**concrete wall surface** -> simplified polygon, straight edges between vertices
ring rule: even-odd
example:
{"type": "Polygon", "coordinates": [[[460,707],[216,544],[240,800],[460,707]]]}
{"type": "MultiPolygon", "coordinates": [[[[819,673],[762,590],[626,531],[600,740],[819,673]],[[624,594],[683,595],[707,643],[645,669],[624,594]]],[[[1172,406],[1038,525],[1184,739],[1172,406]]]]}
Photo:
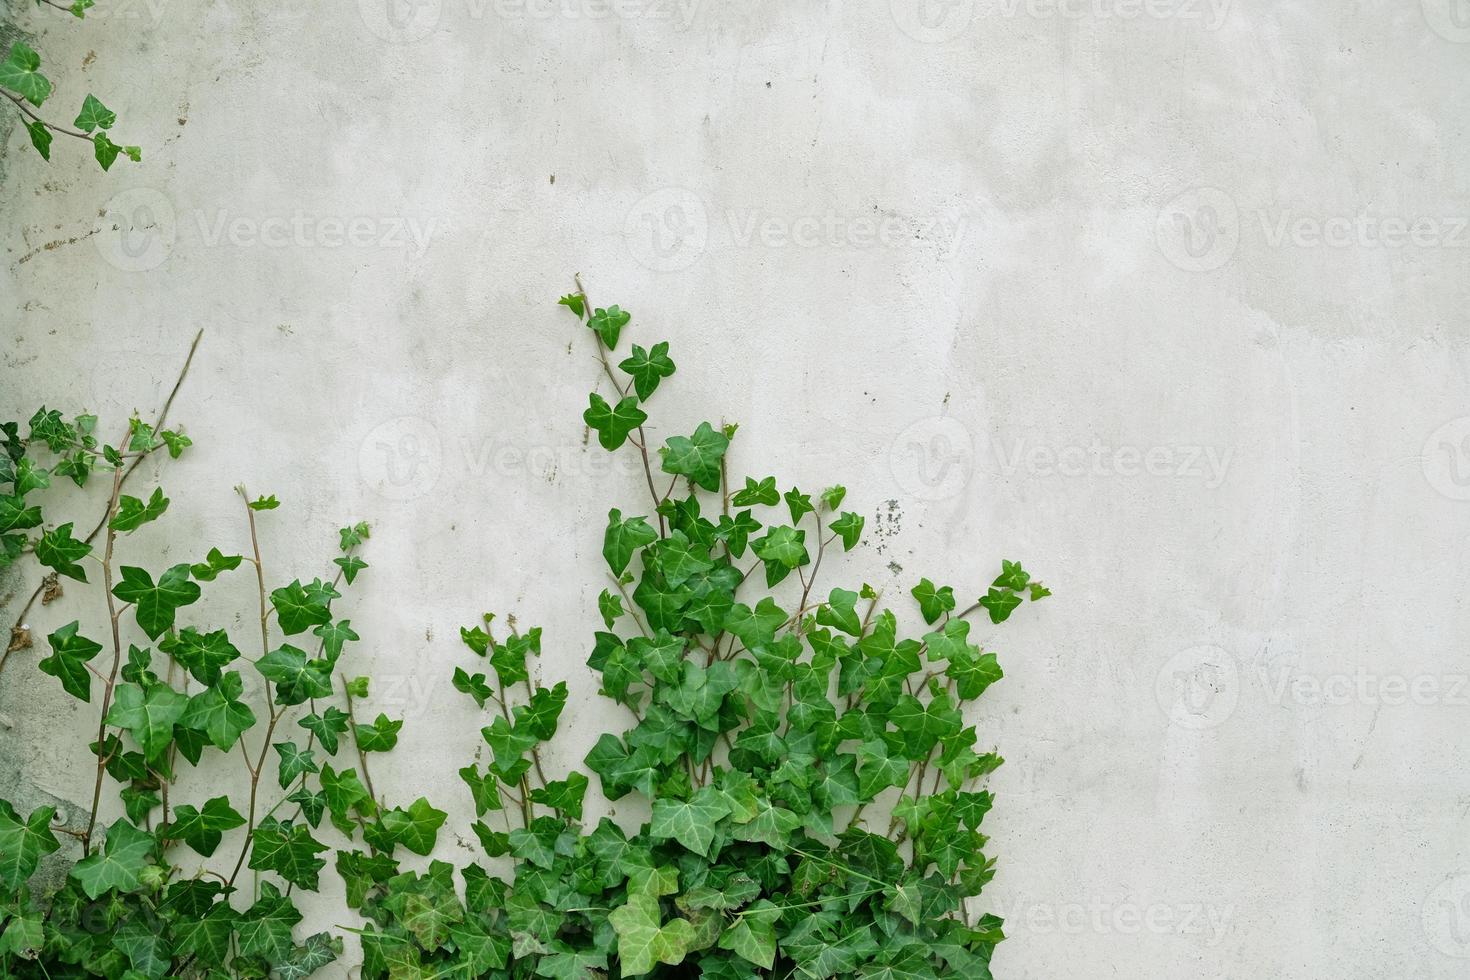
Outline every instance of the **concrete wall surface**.
{"type": "MultiPolygon", "coordinates": [[[[602,729],[626,724],[584,667],[605,575],[599,552],[607,507],[643,508],[642,472],[588,444],[580,415],[600,377],[590,340],[554,302],[580,271],[594,302],[633,310],[632,341],[670,340],[679,371],[654,400],[653,437],[687,433],[700,419],[739,421],[732,468],[812,489],[843,481],[870,532],[827,584],[869,582],[899,595],[925,575],[977,596],[1004,558],[1021,558],[1056,594],[982,636],[1007,670],[971,719],[1006,758],[987,828],[1001,867],[986,900],[1009,924],[994,966],[1004,980],[1125,978],[1459,978],[1470,975],[1470,557],[1470,136],[1470,9],[1458,0],[896,0],[720,4],[702,0],[366,0],[344,4],[104,0],[84,22],[16,1],[10,15],[51,65],[60,115],[93,90],[121,116],[115,132],[146,155],[102,174],[80,143],[58,137],[48,166],[8,116],[3,166],[3,418],[27,417],[39,403],[102,415],[104,430],[161,404],[197,329],[206,333],[172,412],[196,448],[137,476],[166,486],[170,514],[125,542],[124,562],[152,568],[248,543],[235,483],[284,501],[262,521],[262,546],[275,579],[323,574],[344,521],[370,521],[369,571],[342,603],[359,634],[353,669],[377,677],[367,708],[408,720],[399,748],[373,769],[379,791],[401,802],[423,793],[454,812],[440,855],[463,862],[476,852],[458,768],[473,758],[482,721],[448,680],[466,657],[457,629],[491,609],[546,628],[542,676],[571,683],[570,725],[552,764],[575,765],[602,729]]],[[[27,652],[0,674],[0,785],[20,801],[88,800],[90,709],[64,697],[27,652]]],[[[73,618],[102,624],[98,594],[74,587],[30,618],[38,636],[73,618]]],[[[255,593],[244,578],[213,590],[198,614],[245,630],[255,593]]],[[[306,927],[340,923],[340,881],[328,870],[306,927]]],[[[13,612],[36,582],[30,564],[0,583],[0,606],[13,612]]],[[[177,792],[202,800],[235,775],[196,773],[177,792]]],[[[99,486],[65,504],[86,524],[102,506],[99,486]]]]}

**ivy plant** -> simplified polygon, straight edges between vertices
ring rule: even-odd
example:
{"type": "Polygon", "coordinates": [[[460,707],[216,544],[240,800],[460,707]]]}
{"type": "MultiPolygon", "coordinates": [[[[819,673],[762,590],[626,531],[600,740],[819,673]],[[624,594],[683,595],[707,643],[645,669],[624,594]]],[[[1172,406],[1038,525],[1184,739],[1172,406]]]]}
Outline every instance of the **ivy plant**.
{"type": "MultiPolygon", "coordinates": [[[[963,711],[1003,675],[997,658],[970,632],[976,619],[999,625],[1022,603],[1050,594],[1017,562],[1003,561],[999,575],[961,610],[956,588],[923,578],[910,589],[922,627],[908,631],[871,585],[818,587],[818,574],[860,543],[865,518],[845,505],[844,487],[787,489],[763,468],[731,480],[736,426],[703,421],[656,444],[649,434],[648,402],[676,370],[667,342],[618,348],[631,314],[617,306],[593,307],[580,287],[560,301],[593,334],[608,387],[591,393],[582,419],[605,449],[637,452],[650,496],[645,513],[610,509],[601,544],[610,582],[596,600],[603,628],[594,632],[588,664],[628,721],[600,735],[580,772],[548,773],[540,750],[557,732],[568,698],[567,686],[538,680],[543,631],[487,615],[460,633],[473,659],[453,672],[453,686],[485,714],[483,756],[458,770],[484,862],[406,869],[376,843],[336,856],[350,904],[365,917],[363,978],[634,978],[923,980],[984,978],[1003,923],[971,905],[995,871],[980,827],[994,800],[983,782],[1001,763],[963,711]],[[640,798],[649,817],[637,826],[591,817],[593,779],[605,799],[640,798]]],[[[395,822],[435,830],[442,815],[421,801],[395,822]]]]}
{"type": "MultiPolygon", "coordinates": [[[[91,143],[94,158],[104,171],[109,170],[120,154],[135,162],[141,161],[141,147],[114,143],[110,132],[117,120],[117,115],[92,93],[86,95],[70,127],[46,119],[38,111],[54,91],[53,83],[41,70],[41,57],[29,44],[17,39],[12,42],[4,59],[0,64],[0,94],[9,100],[20,114],[32,145],[46,161],[50,161],[53,138],[57,134],[91,143]]],[[[37,5],[45,5],[67,12],[80,20],[94,4],[93,0],[73,0],[69,5],[55,0],[37,0],[37,5]]]]}
{"type": "Polygon", "coordinates": [[[973,621],[1004,622],[1021,603],[1050,593],[1017,562],[1003,561],[999,575],[963,610],[954,587],[920,579],[905,624],[871,585],[818,587],[819,572],[859,545],[865,524],[840,485],[802,491],[760,471],[730,479],[735,426],[702,421],[654,444],[645,407],[676,370],[667,341],[618,351],[628,311],[593,307],[580,288],[560,301],[591,331],[609,387],[590,394],[582,419],[607,450],[636,450],[650,498],[644,514],[610,508],[600,550],[607,567],[588,664],[626,720],[600,735],[580,771],[549,773],[541,748],[559,732],[569,687],[541,681],[542,630],[488,614],[460,633],[469,653],[451,683],[483,716],[481,753],[458,771],[463,794],[445,806],[470,810],[481,859],[460,867],[432,859],[449,814],[423,797],[392,807],[374,789],[368,757],[396,746],[403,721],[357,714],[370,682],[343,669],[358,635],[336,604],[364,571],[365,523],[341,528],[332,567],[309,581],[268,576],[256,528],[281,502],[241,490],[242,526],[231,535],[186,544],[191,559],[163,567],[126,564],[131,534],[168,517],[174,504],[162,487],[124,494],[144,462],[185,453],[191,439],[165,420],[189,364],[155,420],[132,419],[116,443],[100,442],[97,419],[48,409],[0,426],[0,570],[46,569],[15,623],[1,661],[40,647],[25,619],[36,603],[62,602],[65,589],[101,586],[108,611],[100,629],[74,620],[52,630],[35,665],[96,718],[91,803],[70,808],[0,799],[0,975],[22,978],[306,978],[344,953],[340,937],[300,933],[299,893],[318,891],[330,863],[360,924],[361,975],[369,980],[702,978],[984,979],[1003,923],[972,905],[995,871],[980,827],[994,800],[983,782],[1001,763],[963,713],[1003,672],[971,633],[973,621]],[[96,478],[107,488],[105,512],[89,534],[49,517],[64,483],[85,489],[96,478]],[[197,613],[205,590],[235,591],[255,593],[239,636],[197,613]],[[596,815],[605,800],[639,799],[646,817],[636,826],[596,815]],[[243,764],[240,794],[223,793],[218,767],[243,764]]]}
{"type": "Polygon", "coordinates": [[[367,678],[347,678],[345,667],[359,636],[338,606],[343,591],[362,579],[367,524],[341,528],[332,564],[309,579],[283,580],[262,555],[257,525],[281,505],[275,497],[241,494],[241,524],[209,541],[174,539],[174,565],[130,564],[133,533],[170,517],[178,507],[161,486],[133,495],[132,479],[148,461],[180,456],[192,443],[182,430],[165,426],[172,395],[153,423],[133,417],[115,442],[102,442],[97,418],[41,407],[28,420],[0,422],[0,567],[10,576],[25,575],[34,563],[45,574],[13,626],[3,659],[34,657],[34,665],[80,705],[96,736],[77,745],[91,756],[96,775],[89,798],[73,805],[51,797],[27,806],[0,798],[0,976],[22,978],[302,978],[340,956],[342,940],[326,933],[297,935],[299,894],[318,890],[330,845],[367,840],[386,861],[397,846],[422,853],[432,842],[437,814],[421,799],[405,810],[380,806],[368,769],[369,754],[393,748],[401,720],[357,718],[353,699],[368,696],[367,678]],[[25,620],[37,601],[52,606],[72,590],[99,589],[108,611],[100,624],[72,620],[36,638],[25,620]],[[92,488],[95,480],[106,492],[106,507],[90,534],[51,517],[65,487],[92,488]],[[220,625],[236,621],[219,605],[200,616],[203,592],[218,589],[222,600],[250,595],[238,632],[220,625]]]}

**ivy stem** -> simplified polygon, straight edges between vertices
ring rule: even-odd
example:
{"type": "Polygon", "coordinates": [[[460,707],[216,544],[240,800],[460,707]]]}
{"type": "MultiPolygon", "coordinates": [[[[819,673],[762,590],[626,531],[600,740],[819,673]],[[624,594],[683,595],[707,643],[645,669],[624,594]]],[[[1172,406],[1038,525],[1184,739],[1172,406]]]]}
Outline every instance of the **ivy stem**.
{"type": "Polygon", "coordinates": [[[79,131],[70,129],[48,122],[25,105],[25,100],[8,92],[0,91],[7,98],[16,105],[22,113],[46,128],[55,132],[81,139],[87,142],[92,143],[92,137],[79,131]]]}
{"type": "Polygon", "coordinates": [[[364,782],[370,795],[377,804],[377,796],[370,775],[366,754],[358,742],[357,733],[357,724],[355,719],[354,704],[346,675],[342,673],[339,677],[342,683],[345,697],[349,724],[351,728],[354,743],[363,773],[364,782]]]}
{"type": "MultiPolygon", "coordinates": [[[[103,564],[104,585],[113,641],[113,658],[110,673],[105,685],[101,706],[96,743],[97,762],[93,797],[86,830],[82,838],[83,853],[87,853],[95,826],[99,807],[102,783],[108,756],[105,752],[106,722],[121,662],[120,615],[113,593],[112,559],[116,535],[115,529],[108,526],[103,564]]],[[[115,467],[107,514],[102,522],[108,524],[117,507],[123,478],[123,470],[115,467]]]]}
{"type": "Polygon", "coordinates": [[[801,617],[805,611],[808,597],[820,570],[827,542],[823,537],[824,529],[820,513],[814,513],[818,529],[818,553],[809,579],[804,579],[804,588],[796,616],[796,625],[800,625],[801,617]]]}
{"type": "MultiPolygon", "coordinates": [[[[654,504],[659,523],[661,537],[667,536],[667,528],[663,514],[657,510],[661,502],[654,484],[651,465],[647,447],[647,438],[642,425],[637,426],[638,438],[636,444],[640,452],[648,489],[654,504]]],[[[608,351],[601,337],[594,331],[599,357],[605,373],[621,397],[627,397],[627,385],[619,381],[613,371],[607,355],[608,351]]],[[[590,321],[592,305],[583,286],[579,274],[573,275],[578,295],[581,297],[586,315],[590,321]]]]}
{"type": "MultiPolygon", "coordinates": [[[[270,681],[265,680],[265,691],[269,720],[260,751],[253,767],[242,737],[240,744],[250,776],[250,788],[245,836],[235,865],[227,882],[232,886],[243,866],[255,833],[259,783],[274,730],[284,710],[278,711],[274,701],[270,681]]],[[[269,653],[268,609],[263,568],[254,513],[249,504],[248,495],[243,485],[236,488],[246,506],[259,598],[262,657],[269,653]]]]}
{"type": "MultiPolygon", "coordinates": [[[[44,579],[36,588],[22,608],[11,628],[5,651],[0,652],[0,670],[2,670],[11,652],[30,645],[28,641],[17,645],[17,637],[22,635],[24,621],[35,603],[45,592],[47,585],[44,579]]],[[[203,334],[202,327],[194,337],[181,370],[153,425],[154,431],[162,430],[170,409],[187,373],[203,334]]],[[[111,506],[83,540],[87,544],[93,542],[112,516],[111,506]]],[[[136,458],[122,475],[120,486],[125,483],[146,457],[145,453],[136,458]]]]}

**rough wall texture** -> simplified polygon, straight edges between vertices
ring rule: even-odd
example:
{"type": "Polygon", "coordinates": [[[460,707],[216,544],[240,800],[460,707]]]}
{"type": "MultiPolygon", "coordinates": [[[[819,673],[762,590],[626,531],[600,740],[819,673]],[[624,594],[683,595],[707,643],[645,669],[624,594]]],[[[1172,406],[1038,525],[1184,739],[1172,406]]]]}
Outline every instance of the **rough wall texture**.
{"type": "MultiPolygon", "coordinates": [[[[474,750],[479,722],[448,686],[459,625],[492,608],[547,627],[546,675],[572,681],[576,729],[559,744],[569,765],[615,717],[582,668],[602,581],[599,538],[608,503],[642,504],[638,475],[586,445],[579,417],[597,365],[555,298],[581,270],[594,300],[634,310],[633,337],[671,339],[680,372],[657,400],[661,436],[709,416],[742,423],[733,461],[808,487],[844,480],[872,528],[848,578],[905,590],[922,574],[977,590],[1001,557],[1022,557],[1057,593],[993,636],[1007,673],[974,720],[1007,757],[989,827],[1002,867],[989,898],[1010,925],[995,971],[1009,980],[1114,977],[1462,978],[1470,961],[1470,696],[1464,535],[1470,522],[1470,166],[1470,11],[1455,0],[1369,0],[1354,4],[1225,0],[883,0],[868,4],[719,4],[703,0],[371,0],[355,5],[105,0],[82,25],[16,4],[70,106],[95,89],[147,156],[106,174],[60,138],[48,167],[10,130],[3,160],[4,418],[50,403],[111,418],[159,404],[196,329],[207,333],[174,411],[199,446],[165,474],[175,509],[127,544],[138,565],[185,559],[178,536],[239,550],[245,539],[234,483],[282,497],[262,542],[275,576],[318,573],[347,518],[372,521],[371,568],[350,606],[376,705],[410,722],[378,789],[466,805],[455,771],[474,750]]],[[[81,745],[91,720],[20,656],[3,673],[0,781],[17,794],[74,801],[90,792],[81,745]]],[[[95,611],[71,596],[31,617],[38,631],[95,611]]],[[[253,600],[242,581],[200,609],[224,618],[253,600]]],[[[309,926],[342,921],[330,896],[309,926]]]]}

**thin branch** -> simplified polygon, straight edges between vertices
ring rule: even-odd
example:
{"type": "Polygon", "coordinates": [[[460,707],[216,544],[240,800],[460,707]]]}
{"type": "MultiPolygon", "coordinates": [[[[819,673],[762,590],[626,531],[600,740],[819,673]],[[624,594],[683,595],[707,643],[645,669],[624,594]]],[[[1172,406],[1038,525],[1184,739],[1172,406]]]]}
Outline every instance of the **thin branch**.
{"type": "Polygon", "coordinates": [[[79,131],[70,129],[48,122],[27,106],[24,99],[0,89],[0,93],[10,100],[23,114],[46,128],[55,132],[81,139],[89,143],[93,141],[92,137],[79,131]]]}
{"type": "Polygon", "coordinates": [[[346,675],[343,673],[338,675],[342,683],[346,702],[348,718],[359,760],[363,773],[364,782],[370,796],[376,804],[377,798],[370,775],[366,754],[359,744],[357,734],[357,724],[355,719],[354,704],[346,675]]]}
{"type": "MultiPolygon", "coordinates": [[[[267,679],[264,690],[270,717],[256,762],[252,767],[242,737],[241,741],[242,753],[246,753],[246,764],[251,780],[245,836],[238,859],[227,881],[232,886],[244,863],[255,833],[259,783],[275,728],[284,712],[284,707],[278,712],[272,693],[272,686],[267,679]]],[[[268,620],[266,591],[254,511],[249,505],[249,499],[244,486],[238,486],[237,490],[245,504],[258,586],[262,656],[269,652],[268,620]]]]}
{"type": "MultiPolygon", "coordinates": [[[[112,558],[116,536],[115,530],[108,527],[103,564],[104,586],[111,625],[113,656],[111,670],[104,689],[96,739],[98,760],[95,777],[93,797],[87,827],[82,840],[84,854],[88,851],[100,804],[100,795],[107,758],[103,750],[106,734],[106,722],[122,657],[118,609],[113,593],[112,558]]],[[[123,475],[121,470],[115,468],[105,524],[117,508],[123,475]]]]}

